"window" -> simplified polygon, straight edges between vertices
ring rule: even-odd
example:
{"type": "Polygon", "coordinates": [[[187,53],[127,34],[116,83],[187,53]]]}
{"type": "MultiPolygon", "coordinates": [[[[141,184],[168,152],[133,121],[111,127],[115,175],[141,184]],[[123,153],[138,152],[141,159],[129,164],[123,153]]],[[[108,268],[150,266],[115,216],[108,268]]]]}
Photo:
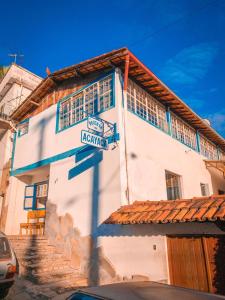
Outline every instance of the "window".
{"type": "Polygon", "coordinates": [[[80,92],[59,103],[60,107],[59,108],[59,130],[67,128],[81,121],[86,118],[87,114],[94,115],[110,108],[113,106],[113,83],[112,74],[99,81],[92,84],[85,88],[80,92]]]}
{"type": "Polygon", "coordinates": [[[75,293],[68,298],[68,300],[94,300],[103,299],[103,298],[98,296],[94,297],[96,296],[86,294],[82,292],[77,292],[75,293]]]}
{"type": "Polygon", "coordinates": [[[47,198],[48,190],[48,183],[46,182],[40,182],[42,183],[37,183],[33,185],[26,186],[25,189],[24,208],[26,210],[30,209],[33,210],[38,210],[45,209],[46,207],[47,198]]]}
{"type": "Polygon", "coordinates": [[[29,127],[29,120],[26,120],[24,121],[18,125],[18,137],[20,137],[28,133],[29,127]]]}
{"type": "Polygon", "coordinates": [[[173,114],[171,114],[172,130],[172,136],[186,145],[190,147],[195,150],[197,149],[196,134],[195,130],[185,123],[180,119],[173,114]]]}
{"type": "Polygon", "coordinates": [[[127,106],[129,111],[133,112],[142,118],[166,132],[168,132],[168,128],[166,116],[166,109],[151,96],[140,87],[136,84],[130,80],[128,81],[127,98],[127,106]]]}
{"type": "Polygon", "coordinates": [[[201,195],[204,196],[209,196],[209,185],[208,184],[200,183],[201,191],[201,195]]]}
{"type": "Polygon", "coordinates": [[[219,160],[225,160],[225,153],[220,149],[218,149],[218,156],[219,160]]]}
{"type": "Polygon", "coordinates": [[[215,145],[208,141],[205,137],[201,136],[200,137],[200,144],[201,154],[211,160],[217,160],[217,149],[215,145]]]}
{"type": "Polygon", "coordinates": [[[167,195],[167,199],[169,200],[173,200],[180,199],[181,197],[180,179],[180,176],[176,174],[166,171],[166,181],[167,195]]]}

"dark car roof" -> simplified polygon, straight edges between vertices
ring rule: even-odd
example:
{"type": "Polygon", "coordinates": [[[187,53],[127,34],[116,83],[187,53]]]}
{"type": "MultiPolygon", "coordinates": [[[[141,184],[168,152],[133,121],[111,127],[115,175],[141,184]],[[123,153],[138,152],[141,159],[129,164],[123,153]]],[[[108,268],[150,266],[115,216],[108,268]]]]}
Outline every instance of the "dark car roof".
{"type": "Polygon", "coordinates": [[[84,293],[91,295],[113,300],[123,300],[127,299],[132,300],[178,300],[214,300],[225,299],[225,296],[223,296],[201,292],[196,290],[179,287],[153,282],[128,282],[124,283],[120,283],[82,289],[79,290],[79,292],[84,293]]]}

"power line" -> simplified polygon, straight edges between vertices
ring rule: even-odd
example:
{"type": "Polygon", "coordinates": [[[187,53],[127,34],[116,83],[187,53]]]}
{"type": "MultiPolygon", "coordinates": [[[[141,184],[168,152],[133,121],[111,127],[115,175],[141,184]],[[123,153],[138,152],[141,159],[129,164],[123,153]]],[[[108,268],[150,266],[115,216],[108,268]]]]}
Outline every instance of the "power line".
{"type": "Polygon", "coordinates": [[[163,31],[185,19],[187,19],[198,12],[203,10],[215,3],[218,1],[216,0],[215,1],[211,1],[209,2],[205,5],[201,7],[200,8],[193,11],[187,15],[185,16],[180,17],[177,19],[161,27],[157,30],[153,32],[147,34],[142,38],[133,42],[134,43],[128,44],[128,48],[131,47],[133,47],[148,39],[156,34],[157,34],[163,31]]]}

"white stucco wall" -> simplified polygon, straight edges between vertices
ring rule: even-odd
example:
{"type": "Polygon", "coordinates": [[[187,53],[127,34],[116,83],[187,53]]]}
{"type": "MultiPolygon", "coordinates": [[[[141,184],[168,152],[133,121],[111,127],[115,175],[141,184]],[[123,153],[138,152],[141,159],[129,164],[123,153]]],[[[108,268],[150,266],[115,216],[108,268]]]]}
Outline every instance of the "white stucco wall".
{"type": "Polygon", "coordinates": [[[11,157],[12,149],[11,137],[11,133],[10,130],[6,130],[0,129],[0,183],[1,181],[1,177],[3,168],[7,162],[8,162],[11,157]]]}
{"type": "Polygon", "coordinates": [[[23,209],[24,205],[24,196],[25,186],[30,183],[28,179],[24,181],[20,180],[15,177],[10,177],[9,183],[9,187],[7,191],[6,200],[5,206],[7,207],[7,219],[5,229],[5,233],[8,234],[19,234],[20,228],[20,223],[28,222],[27,221],[27,213],[28,212],[23,209]]]}
{"type": "Polygon", "coordinates": [[[127,136],[128,162],[129,178],[129,186],[131,201],[138,200],[160,200],[167,199],[165,175],[165,170],[175,173],[181,176],[181,182],[182,198],[191,198],[195,196],[201,196],[200,182],[209,184],[209,190],[211,195],[213,193],[211,176],[205,165],[204,160],[205,158],[195,151],[184,145],[167,134],[144,121],[137,116],[129,112],[128,111],[127,136]]]}

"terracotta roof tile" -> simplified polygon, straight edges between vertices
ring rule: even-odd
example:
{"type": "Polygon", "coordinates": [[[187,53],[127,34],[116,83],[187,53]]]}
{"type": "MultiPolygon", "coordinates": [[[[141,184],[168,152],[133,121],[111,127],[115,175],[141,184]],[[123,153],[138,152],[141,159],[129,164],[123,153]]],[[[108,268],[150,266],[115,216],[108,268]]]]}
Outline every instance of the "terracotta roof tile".
{"type": "Polygon", "coordinates": [[[135,201],[133,204],[124,206],[117,211],[111,214],[111,216],[103,223],[110,224],[131,224],[154,223],[164,223],[187,222],[192,222],[196,221],[200,222],[221,220],[225,220],[225,195],[213,195],[209,197],[197,197],[190,199],[172,200],[150,201],[135,201]]]}

